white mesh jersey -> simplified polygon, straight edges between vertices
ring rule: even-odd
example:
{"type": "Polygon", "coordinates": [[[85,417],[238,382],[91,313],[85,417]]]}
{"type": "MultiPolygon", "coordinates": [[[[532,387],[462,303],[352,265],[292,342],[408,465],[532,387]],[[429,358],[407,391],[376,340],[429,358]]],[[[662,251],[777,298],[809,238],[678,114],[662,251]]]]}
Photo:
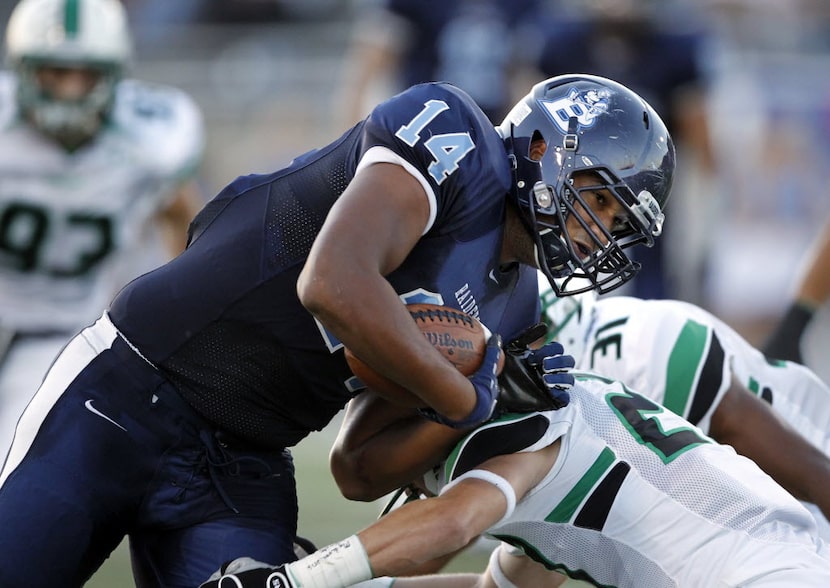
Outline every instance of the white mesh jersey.
{"type": "Polygon", "coordinates": [[[522,436],[522,428],[538,432],[525,438],[531,451],[561,439],[560,455],[541,483],[519,500],[513,514],[489,529],[488,535],[512,545],[550,569],[556,569],[595,585],[638,588],[666,587],[775,586],[830,586],[830,553],[816,534],[815,522],[807,511],[751,461],[737,454],[729,447],[716,444],[695,426],[618,383],[586,373],[578,374],[568,407],[555,411],[506,417],[476,431],[463,440],[434,481],[439,489],[475,465],[464,453],[481,454],[481,444],[497,446],[522,436]],[[539,418],[547,419],[547,427],[539,427],[539,418]]]}
{"type": "Polygon", "coordinates": [[[70,154],[22,121],[15,100],[16,85],[14,75],[4,71],[0,75],[0,310],[0,324],[19,332],[63,331],[72,333],[94,320],[124,282],[165,260],[167,256],[150,219],[169,203],[178,184],[194,174],[204,149],[204,129],[200,111],[190,97],[176,89],[127,79],[118,84],[112,120],[91,143],[70,154]]]}
{"type": "Polygon", "coordinates": [[[830,388],[809,369],[799,364],[768,359],[727,324],[703,309],[681,301],[669,300],[645,300],[629,297],[615,296],[596,300],[586,333],[585,351],[576,366],[619,380],[689,420],[708,433],[712,414],[729,388],[732,374],[749,389],[769,402],[779,414],[817,447],[830,455],[830,388]]]}

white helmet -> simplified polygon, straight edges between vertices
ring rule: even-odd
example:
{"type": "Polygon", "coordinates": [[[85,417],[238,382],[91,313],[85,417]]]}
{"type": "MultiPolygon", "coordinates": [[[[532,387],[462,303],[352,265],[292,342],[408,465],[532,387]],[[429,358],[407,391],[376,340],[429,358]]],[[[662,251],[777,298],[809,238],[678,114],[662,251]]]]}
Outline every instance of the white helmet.
{"type": "Polygon", "coordinates": [[[585,353],[586,341],[591,323],[594,306],[598,295],[595,290],[583,291],[577,294],[565,296],[557,296],[546,278],[542,276],[540,271],[539,287],[542,309],[542,319],[548,328],[547,337],[547,342],[556,341],[562,344],[566,353],[574,357],[578,366],[581,356],[585,353]]]}
{"type": "Polygon", "coordinates": [[[125,10],[119,0],[21,0],[11,14],[6,33],[6,59],[19,75],[18,101],[24,115],[41,131],[57,140],[69,149],[73,149],[94,136],[105,121],[112,107],[115,85],[132,56],[132,46],[125,10]],[[36,71],[41,66],[74,67],[101,71],[101,79],[86,96],[78,100],[56,100],[43,91],[38,82],[36,71]]]}

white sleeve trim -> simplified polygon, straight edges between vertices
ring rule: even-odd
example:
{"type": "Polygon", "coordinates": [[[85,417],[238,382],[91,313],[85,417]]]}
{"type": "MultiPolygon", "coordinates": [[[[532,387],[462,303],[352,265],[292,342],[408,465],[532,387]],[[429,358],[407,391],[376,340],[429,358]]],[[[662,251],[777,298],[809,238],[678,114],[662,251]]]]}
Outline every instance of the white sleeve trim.
{"type": "Polygon", "coordinates": [[[516,505],[516,497],[515,490],[506,479],[488,470],[476,469],[467,472],[457,478],[442,488],[441,495],[465,479],[478,479],[490,483],[500,490],[506,499],[507,505],[506,511],[502,518],[496,523],[490,526],[494,527],[501,524],[512,515],[516,505]]]}
{"type": "Polygon", "coordinates": [[[398,165],[402,167],[420,183],[424,190],[429,204],[430,209],[428,222],[421,234],[422,236],[431,229],[435,221],[437,214],[437,202],[436,197],[431,185],[417,169],[409,162],[389,148],[381,146],[370,147],[359,162],[355,173],[375,163],[390,163],[398,165]]]}

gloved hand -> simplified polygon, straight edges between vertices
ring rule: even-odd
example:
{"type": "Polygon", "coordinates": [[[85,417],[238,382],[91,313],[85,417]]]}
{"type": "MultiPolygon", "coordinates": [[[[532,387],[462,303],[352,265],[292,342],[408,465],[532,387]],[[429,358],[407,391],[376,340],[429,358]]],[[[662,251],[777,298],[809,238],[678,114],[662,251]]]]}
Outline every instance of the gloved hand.
{"type": "Polygon", "coordinates": [[[199,588],[297,588],[297,584],[293,582],[289,572],[284,565],[274,567],[248,557],[241,557],[225,564],[205,582],[200,584],[199,588]]]}
{"type": "Polygon", "coordinates": [[[766,356],[772,359],[781,359],[803,364],[804,360],[801,351],[801,341],[805,331],[814,316],[815,309],[802,303],[796,302],[791,304],[786,313],[764,344],[761,349],[766,356]]]}
{"type": "Polygon", "coordinates": [[[505,349],[505,366],[499,378],[501,391],[497,399],[499,410],[503,412],[528,412],[558,409],[567,405],[570,400],[569,390],[574,385],[574,377],[569,371],[576,365],[573,356],[565,355],[562,345],[557,342],[551,342],[537,349],[531,349],[530,344],[545,336],[548,330],[542,322],[530,328],[508,343],[505,349]]]}
{"type": "Polygon", "coordinates": [[[493,333],[488,340],[484,358],[478,370],[469,378],[473,385],[476,395],[476,404],[472,412],[463,419],[455,421],[449,419],[430,408],[419,409],[420,413],[426,418],[454,428],[471,428],[488,420],[493,414],[499,392],[497,369],[502,350],[502,340],[500,335],[493,333]]]}

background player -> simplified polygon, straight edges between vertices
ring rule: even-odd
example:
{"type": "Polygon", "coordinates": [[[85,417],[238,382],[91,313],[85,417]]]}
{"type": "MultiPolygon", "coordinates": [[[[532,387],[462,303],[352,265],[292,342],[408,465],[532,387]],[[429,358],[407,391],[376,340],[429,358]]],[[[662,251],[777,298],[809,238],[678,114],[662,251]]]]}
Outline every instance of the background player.
{"type": "Polygon", "coordinates": [[[23,0],[13,10],[6,32],[6,57],[14,70],[0,74],[0,453],[5,456],[18,418],[57,352],[73,334],[97,318],[101,309],[127,280],[157,265],[184,249],[187,225],[203,203],[193,178],[205,147],[201,114],[192,99],[178,90],[122,78],[132,56],[131,42],[123,7],[115,0],[23,0]]]}
{"type": "MultiPolygon", "coordinates": [[[[559,585],[564,579],[548,570],[558,570],[597,586],[640,587],[699,586],[824,586],[830,579],[830,552],[818,536],[811,514],[752,462],[710,439],[690,423],[621,384],[592,374],[577,374],[569,405],[556,411],[507,416],[479,427],[459,443],[446,462],[424,477],[423,485],[432,498],[409,502],[353,536],[288,565],[272,568],[248,559],[233,561],[201,588],[263,588],[267,587],[340,588],[381,575],[404,574],[413,566],[456,551],[484,532],[504,543],[495,551],[483,579],[473,575],[395,579],[394,587],[513,586],[527,588],[559,585]],[[504,450],[505,445],[512,452],[480,462],[481,456],[504,450]]],[[[387,578],[357,586],[387,588],[393,583],[387,578]]]]}
{"type": "MultiPolygon", "coordinates": [[[[659,116],[638,96],[614,81],[586,76],[565,76],[538,83],[497,130],[465,92],[447,84],[419,84],[379,105],[370,115],[329,145],[296,157],[288,167],[266,175],[241,176],[212,200],[193,220],[188,248],[174,260],[131,282],[119,293],[103,316],[64,347],[23,416],[0,480],[0,541],[7,549],[0,567],[0,584],[32,584],[30,570],[38,568],[38,585],[78,585],[88,578],[128,532],[138,585],[194,586],[224,562],[244,554],[271,561],[293,561],[297,503],[290,446],[325,426],[359,390],[342,354],[344,345],[377,371],[418,395],[447,430],[468,428],[490,417],[495,404],[497,347],[492,346],[481,369],[468,379],[460,374],[423,338],[403,304],[424,300],[466,309],[494,332],[510,339],[539,318],[537,266],[548,275],[581,275],[603,290],[625,283],[637,270],[624,251],[628,245],[655,240],[674,171],[674,146],[659,116]],[[638,152],[638,168],[627,165],[631,152],[638,152]],[[196,555],[180,562],[182,551],[196,555]],[[625,146],[615,138],[625,130],[625,146]]],[[[390,472],[411,481],[414,472],[390,472]]]]}
{"type": "Polygon", "coordinates": [[[737,452],[752,459],[796,497],[809,503],[819,522],[822,535],[830,538],[830,491],[830,389],[809,368],[790,362],[769,360],[729,326],[709,312],[689,303],[673,300],[647,300],[624,296],[596,297],[589,293],[558,300],[549,289],[542,293],[543,305],[550,328],[549,338],[559,340],[575,358],[577,367],[620,380],[695,424],[719,442],[733,446],[737,452]]]}
{"type": "Polygon", "coordinates": [[[502,120],[519,96],[510,93],[534,82],[540,77],[526,54],[529,49],[529,29],[537,23],[545,8],[545,2],[538,0],[368,0],[354,19],[355,26],[336,105],[349,124],[365,116],[373,94],[398,91],[413,84],[431,81],[448,81],[468,92],[494,124],[502,120]]]}

